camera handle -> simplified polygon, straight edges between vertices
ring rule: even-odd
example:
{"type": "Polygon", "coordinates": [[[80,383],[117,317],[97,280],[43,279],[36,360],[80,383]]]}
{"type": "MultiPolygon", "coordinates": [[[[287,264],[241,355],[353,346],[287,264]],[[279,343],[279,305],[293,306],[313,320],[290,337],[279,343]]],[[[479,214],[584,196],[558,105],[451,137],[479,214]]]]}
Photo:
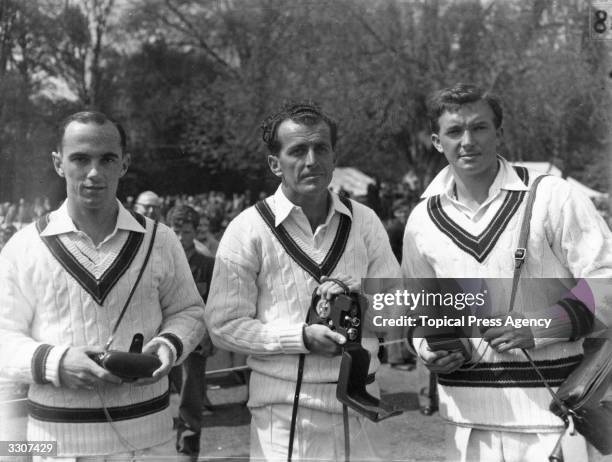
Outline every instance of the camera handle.
{"type": "MultiPolygon", "coordinates": [[[[361,344],[363,326],[362,322],[363,314],[367,305],[367,300],[362,294],[346,292],[348,288],[342,283],[345,294],[336,295],[333,299],[328,301],[313,293],[312,301],[307,320],[308,324],[322,324],[343,335],[348,340],[342,347],[342,357],[336,391],[336,396],[339,401],[374,422],[378,422],[392,416],[399,415],[402,411],[391,406],[383,404],[381,400],[372,395],[366,390],[369,380],[368,372],[370,361],[370,354],[361,344]]],[[[324,280],[333,280],[331,277],[324,280]]]]}
{"type": "Polygon", "coordinates": [[[343,350],[337,388],[336,393],[337,399],[342,403],[374,422],[378,422],[393,416],[400,415],[403,411],[391,405],[385,403],[369,393],[366,389],[368,382],[368,370],[370,359],[370,353],[359,344],[348,344],[343,350]]]}

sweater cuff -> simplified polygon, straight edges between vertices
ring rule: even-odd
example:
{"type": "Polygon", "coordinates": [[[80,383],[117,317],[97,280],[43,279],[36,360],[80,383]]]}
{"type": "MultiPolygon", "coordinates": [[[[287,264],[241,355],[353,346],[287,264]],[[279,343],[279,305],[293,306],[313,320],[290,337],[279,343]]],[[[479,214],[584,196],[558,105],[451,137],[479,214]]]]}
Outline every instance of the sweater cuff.
{"type": "Polygon", "coordinates": [[[303,331],[304,323],[297,324],[291,325],[277,331],[279,342],[283,353],[288,354],[297,354],[308,353],[309,350],[304,346],[303,331]]]}
{"type": "Polygon", "coordinates": [[[52,383],[56,388],[61,386],[59,369],[62,360],[68,350],[69,346],[54,346],[50,351],[46,359],[45,368],[45,380],[52,383]]]}
{"type": "Polygon", "coordinates": [[[50,352],[53,348],[53,346],[48,344],[39,344],[35,350],[32,356],[30,364],[31,373],[34,383],[41,384],[46,384],[50,382],[46,378],[46,372],[45,370],[48,356],[50,352]]]}
{"type": "Polygon", "coordinates": [[[150,343],[162,343],[169,347],[172,354],[173,355],[172,360],[172,365],[176,365],[178,358],[177,350],[176,347],[167,337],[163,336],[157,336],[150,341],[150,343]]]}
{"type": "Polygon", "coordinates": [[[526,319],[532,319],[543,320],[551,323],[547,326],[530,326],[534,339],[534,350],[551,344],[568,341],[572,334],[572,323],[566,311],[558,304],[543,310],[539,310],[535,312],[523,313],[526,319]]]}

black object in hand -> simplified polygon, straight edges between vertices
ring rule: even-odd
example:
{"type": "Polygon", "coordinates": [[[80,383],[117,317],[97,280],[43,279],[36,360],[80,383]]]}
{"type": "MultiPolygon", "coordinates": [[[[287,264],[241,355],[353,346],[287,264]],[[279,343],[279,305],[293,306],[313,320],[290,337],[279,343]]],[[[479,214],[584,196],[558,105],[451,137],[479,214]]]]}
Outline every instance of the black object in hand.
{"type": "Polygon", "coordinates": [[[151,377],[154,371],[158,369],[162,364],[158,357],[154,355],[141,353],[143,338],[142,334],[136,334],[133,339],[130,352],[126,352],[115,350],[111,350],[100,353],[91,353],[87,355],[96,363],[116,376],[124,380],[131,381],[143,378],[151,377]]]}

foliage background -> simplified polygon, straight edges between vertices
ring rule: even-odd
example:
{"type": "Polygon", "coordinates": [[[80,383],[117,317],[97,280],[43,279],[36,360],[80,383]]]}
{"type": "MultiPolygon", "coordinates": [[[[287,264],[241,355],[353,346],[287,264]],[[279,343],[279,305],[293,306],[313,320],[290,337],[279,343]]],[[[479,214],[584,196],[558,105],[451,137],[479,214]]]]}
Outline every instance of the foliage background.
{"type": "Polygon", "coordinates": [[[274,182],[268,173],[258,127],[265,116],[287,98],[316,100],[340,121],[339,164],[355,166],[383,181],[398,181],[410,169],[426,184],[444,161],[431,147],[424,103],[428,92],[459,81],[473,81],[501,95],[506,110],[504,155],[515,160],[547,160],[588,185],[602,191],[610,190],[610,70],[608,42],[591,38],[589,2],[578,0],[454,0],[0,0],[0,201],[48,195],[57,202],[63,195],[63,186],[52,171],[49,154],[55,143],[55,126],[59,120],[73,111],[89,108],[101,109],[124,123],[129,133],[133,164],[122,186],[122,196],[150,188],[159,193],[194,193],[212,189],[230,191],[270,189],[274,182]]]}

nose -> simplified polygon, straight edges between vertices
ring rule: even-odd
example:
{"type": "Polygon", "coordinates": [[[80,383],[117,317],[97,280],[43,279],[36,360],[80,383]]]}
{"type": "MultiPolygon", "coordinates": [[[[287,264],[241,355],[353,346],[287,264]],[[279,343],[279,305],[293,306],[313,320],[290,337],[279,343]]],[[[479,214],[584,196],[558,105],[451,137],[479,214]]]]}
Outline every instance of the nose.
{"type": "Polygon", "coordinates": [[[306,156],[306,165],[310,166],[316,164],[317,160],[316,159],[315,151],[313,147],[310,147],[306,156]]]}
{"type": "Polygon", "coordinates": [[[466,145],[472,145],[473,143],[473,137],[472,132],[468,129],[466,129],[463,133],[461,140],[461,144],[465,146],[466,145]]]}
{"type": "Polygon", "coordinates": [[[87,176],[90,177],[95,177],[99,175],[100,166],[99,165],[97,162],[92,162],[89,170],[87,176]]]}

